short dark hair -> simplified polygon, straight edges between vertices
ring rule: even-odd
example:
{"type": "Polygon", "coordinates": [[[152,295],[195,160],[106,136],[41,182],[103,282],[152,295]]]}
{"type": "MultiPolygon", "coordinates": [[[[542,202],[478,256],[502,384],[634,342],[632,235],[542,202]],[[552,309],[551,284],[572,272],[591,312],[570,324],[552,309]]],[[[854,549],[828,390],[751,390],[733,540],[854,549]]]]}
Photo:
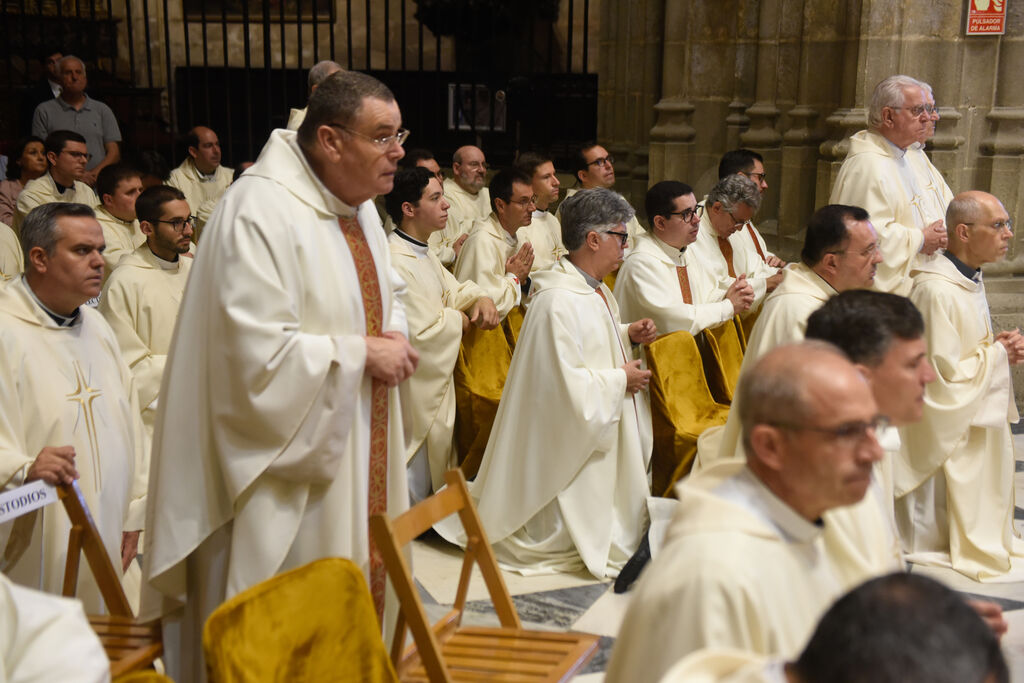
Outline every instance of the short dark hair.
{"type": "Polygon", "coordinates": [[[578,181],[578,173],[581,171],[588,171],[589,167],[584,154],[600,144],[593,140],[590,140],[583,143],[575,149],[572,158],[574,166],[573,174],[578,181]]]}
{"type": "Polygon", "coordinates": [[[520,183],[528,186],[532,186],[532,178],[516,168],[510,168],[499,171],[491,180],[489,186],[490,202],[492,210],[497,214],[495,200],[500,199],[507,203],[511,199],[513,190],[513,183],[520,183]]]}
{"type": "Polygon", "coordinates": [[[21,175],[22,170],[18,161],[24,152],[25,148],[32,142],[44,143],[44,157],[45,155],[45,142],[40,138],[34,135],[30,135],[18,141],[9,158],[6,174],[6,179],[19,180],[21,175]]]}
{"type": "Polygon", "coordinates": [[[924,334],[924,322],[921,313],[908,298],[893,294],[858,289],[845,291],[834,296],[808,318],[806,338],[827,341],[840,348],[853,362],[871,366],[879,365],[895,339],[908,341],[921,338],[924,334]]]}
{"type": "Polygon", "coordinates": [[[396,227],[401,227],[403,217],[402,206],[406,201],[416,206],[422,197],[424,189],[429,185],[430,180],[436,178],[428,169],[421,167],[401,169],[396,172],[392,191],[385,196],[385,204],[386,212],[390,216],[396,227]]]}
{"type": "Polygon", "coordinates": [[[400,164],[401,168],[412,168],[416,167],[418,162],[422,160],[436,160],[435,155],[430,150],[423,148],[415,148],[407,150],[400,164]]]}
{"type": "Polygon", "coordinates": [[[818,264],[828,252],[840,249],[848,242],[849,237],[846,220],[863,221],[870,219],[868,213],[860,207],[837,204],[831,204],[818,209],[809,220],[806,232],[804,245],[801,252],[801,259],[805,265],[812,267],[818,264]]]}
{"type": "Polygon", "coordinates": [[[718,168],[718,178],[721,179],[737,173],[748,173],[753,169],[755,161],[763,163],[763,156],[752,150],[742,148],[726,152],[721,159],[718,168]]]}
{"type": "Polygon", "coordinates": [[[374,98],[390,103],[395,99],[391,90],[380,81],[373,77],[363,73],[345,70],[333,73],[320,83],[309,99],[306,116],[298,131],[298,143],[307,150],[314,146],[319,127],[331,123],[335,123],[346,126],[351,125],[361,109],[364,99],[374,98]]]}
{"type": "Polygon", "coordinates": [[[873,579],[862,584],[838,600],[824,615],[793,668],[800,680],[809,683],[903,683],[907,681],[927,681],[931,683],[979,683],[990,680],[999,683],[1009,682],[1008,669],[997,638],[979,615],[954,591],[933,580],[920,575],[901,572],[873,579]]]}
{"type": "MultiPolygon", "coordinates": [[[[163,205],[171,201],[180,200],[186,200],[185,195],[177,188],[167,185],[155,185],[143,191],[136,199],[135,209],[137,217],[140,222],[144,221],[154,224],[160,219],[163,205]]],[[[189,211],[194,211],[191,206],[189,211]]]]}
{"type": "Polygon", "coordinates": [[[83,144],[87,144],[85,137],[75,131],[65,130],[56,130],[49,134],[44,141],[44,147],[47,154],[52,152],[58,155],[62,153],[67,143],[73,141],[83,144]]]}
{"type": "Polygon", "coordinates": [[[553,159],[550,155],[537,152],[525,152],[518,157],[514,165],[515,168],[521,171],[531,178],[532,184],[532,177],[540,166],[546,163],[553,163],[553,159]]]}
{"type": "Polygon", "coordinates": [[[58,220],[62,217],[86,217],[95,218],[95,213],[93,209],[85,204],[75,203],[54,202],[37,206],[27,214],[21,226],[20,233],[24,260],[27,270],[30,262],[30,250],[36,247],[43,248],[48,256],[53,256],[56,244],[60,237],[58,233],[58,220]]]}
{"type": "Polygon", "coordinates": [[[653,230],[654,220],[656,216],[668,217],[674,209],[674,200],[682,196],[693,193],[693,189],[688,185],[679,181],[668,180],[657,183],[648,190],[645,199],[645,210],[650,230],[653,230]]]}
{"type": "Polygon", "coordinates": [[[118,162],[102,168],[97,177],[95,190],[102,204],[104,195],[112,195],[116,191],[117,187],[122,181],[135,177],[141,178],[141,174],[137,169],[125,162],[118,162]]]}
{"type": "Polygon", "coordinates": [[[169,178],[170,170],[169,165],[163,156],[158,152],[154,150],[139,150],[132,154],[128,154],[129,163],[139,171],[141,176],[152,176],[157,178],[161,181],[165,181],[169,178]]]}

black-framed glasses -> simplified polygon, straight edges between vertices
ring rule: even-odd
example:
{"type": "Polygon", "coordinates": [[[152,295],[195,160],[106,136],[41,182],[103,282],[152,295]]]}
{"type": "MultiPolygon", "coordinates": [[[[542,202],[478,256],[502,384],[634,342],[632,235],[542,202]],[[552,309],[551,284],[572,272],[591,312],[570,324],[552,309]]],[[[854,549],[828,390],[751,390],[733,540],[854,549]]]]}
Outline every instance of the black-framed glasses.
{"type": "Polygon", "coordinates": [[[1007,230],[1012,234],[1014,231],[1013,222],[1010,218],[1005,221],[1000,221],[990,224],[981,223],[981,224],[970,222],[964,224],[969,226],[976,225],[982,225],[986,227],[989,227],[997,231],[1007,230]]]}
{"type": "Polygon", "coordinates": [[[608,235],[613,235],[619,238],[620,246],[625,247],[627,243],[629,236],[629,232],[624,232],[609,230],[602,233],[608,235]]]}
{"type": "Polygon", "coordinates": [[[892,423],[887,416],[877,415],[869,421],[852,421],[832,427],[826,427],[811,425],[801,425],[780,421],[776,421],[768,423],[772,426],[792,431],[810,431],[826,435],[836,441],[848,444],[858,443],[866,438],[869,432],[874,435],[888,427],[892,423]]]}
{"type": "Polygon", "coordinates": [[[371,137],[354,130],[344,125],[337,123],[329,123],[325,125],[343,130],[355,136],[371,142],[383,151],[387,149],[394,144],[400,147],[403,146],[410,134],[409,130],[401,128],[394,134],[380,137],[371,137]]]}
{"type": "Polygon", "coordinates": [[[727,212],[730,217],[734,222],[733,228],[739,228],[746,224],[747,220],[741,221],[737,220],[731,211],[727,212]]]}
{"type": "Polygon", "coordinates": [[[704,210],[704,206],[699,204],[694,207],[686,209],[680,212],[670,212],[668,216],[680,216],[684,222],[690,222],[695,217],[699,219],[703,216],[704,210]]]}
{"type": "Polygon", "coordinates": [[[157,219],[157,223],[165,223],[171,225],[174,230],[179,233],[183,232],[184,228],[186,224],[195,227],[197,219],[195,215],[191,215],[186,218],[161,219],[157,219]]]}
{"type": "Polygon", "coordinates": [[[930,116],[938,112],[938,106],[934,104],[924,104],[911,107],[891,107],[895,110],[906,110],[910,112],[914,118],[919,117],[926,112],[930,116]]]}
{"type": "Polygon", "coordinates": [[[747,177],[755,182],[759,184],[766,181],[767,175],[766,171],[759,173],[742,173],[747,177]]]}
{"type": "Polygon", "coordinates": [[[602,167],[606,164],[614,164],[614,157],[611,155],[609,155],[604,157],[600,157],[591,161],[587,163],[587,166],[597,165],[598,167],[602,167]]]}

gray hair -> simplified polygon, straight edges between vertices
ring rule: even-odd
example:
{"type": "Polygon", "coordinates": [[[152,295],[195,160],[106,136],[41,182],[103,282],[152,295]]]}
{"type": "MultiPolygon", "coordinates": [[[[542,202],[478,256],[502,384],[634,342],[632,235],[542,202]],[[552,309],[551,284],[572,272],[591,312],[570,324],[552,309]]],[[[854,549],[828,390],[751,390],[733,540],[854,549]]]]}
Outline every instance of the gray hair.
{"type": "Polygon", "coordinates": [[[803,424],[815,417],[816,407],[807,390],[813,379],[808,370],[814,367],[813,356],[822,353],[848,360],[840,349],[825,341],[807,340],[797,344],[777,347],[756,362],[749,372],[740,377],[736,395],[742,432],[742,442],[748,458],[754,454],[749,437],[755,426],[767,424],[803,424]],[[801,353],[785,353],[786,348],[790,351],[798,348],[801,353]]]}
{"type": "Polygon", "coordinates": [[[759,208],[761,201],[761,193],[756,183],[741,174],[733,174],[720,179],[709,193],[704,206],[709,208],[718,201],[726,212],[732,212],[741,204],[745,204],[755,211],[759,208]]]}
{"type": "Polygon", "coordinates": [[[882,110],[887,107],[896,109],[902,107],[904,102],[904,91],[908,88],[921,88],[931,94],[933,89],[928,84],[906,75],[893,75],[883,80],[877,84],[873,91],[869,107],[868,118],[868,124],[870,128],[878,128],[882,122],[882,110]]]}
{"type": "Polygon", "coordinates": [[[310,70],[308,76],[308,86],[310,94],[327,78],[334,73],[345,70],[340,64],[330,60],[323,60],[314,65],[310,70]]]}
{"type": "Polygon", "coordinates": [[[63,217],[86,217],[95,218],[94,210],[86,205],[78,203],[62,203],[58,202],[40,205],[30,211],[26,216],[20,228],[22,248],[26,269],[30,266],[29,252],[36,247],[42,248],[48,256],[53,256],[60,235],[58,220],[63,217]]]}
{"type": "Polygon", "coordinates": [[[298,130],[298,142],[303,148],[312,149],[316,143],[317,131],[321,126],[333,123],[350,126],[357,116],[365,99],[374,98],[391,104],[395,98],[389,88],[373,77],[359,72],[346,70],[332,74],[324,80],[310,98],[306,117],[298,130]]]}
{"type": "Polygon", "coordinates": [[[63,65],[64,63],[72,60],[78,62],[82,68],[83,74],[87,74],[85,62],[76,56],[72,55],[66,55],[58,62],[58,66],[60,71],[62,72],[63,65]]]}
{"type": "Polygon", "coordinates": [[[594,188],[579,191],[563,201],[560,208],[563,244],[569,252],[574,252],[583,245],[587,234],[591,232],[603,233],[629,222],[635,215],[635,211],[621,195],[611,190],[603,188],[594,188]]]}

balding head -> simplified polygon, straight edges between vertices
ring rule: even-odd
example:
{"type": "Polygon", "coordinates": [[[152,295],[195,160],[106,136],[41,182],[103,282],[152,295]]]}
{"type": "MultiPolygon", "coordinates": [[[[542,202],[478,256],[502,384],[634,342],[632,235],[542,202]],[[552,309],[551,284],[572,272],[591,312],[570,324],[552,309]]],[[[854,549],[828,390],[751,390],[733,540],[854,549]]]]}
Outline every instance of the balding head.
{"type": "Polygon", "coordinates": [[[186,152],[193,160],[197,169],[204,174],[210,174],[216,171],[221,162],[221,150],[218,135],[211,129],[204,126],[196,126],[190,130],[186,137],[186,152]]]}
{"type": "Polygon", "coordinates": [[[1012,237],[1012,223],[1003,205],[996,196],[981,191],[968,191],[956,195],[947,208],[946,219],[948,241],[947,250],[966,264],[974,268],[980,268],[983,264],[1001,260],[1007,253],[1012,237]]]}
{"type": "Polygon", "coordinates": [[[314,65],[310,70],[308,76],[308,81],[309,95],[312,96],[312,94],[324,80],[333,74],[344,70],[340,64],[330,60],[323,60],[314,65]]]}
{"type": "Polygon", "coordinates": [[[472,194],[476,194],[484,187],[487,168],[484,152],[478,147],[471,145],[467,145],[457,149],[453,155],[452,167],[454,180],[461,188],[472,194]]]}
{"type": "Polygon", "coordinates": [[[766,354],[740,380],[737,397],[748,467],[777,496],[805,518],[813,521],[830,508],[856,503],[863,497],[871,480],[872,464],[882,456],[871,425],[876,417],[877,409],[869,384],[835,346],[821,342],[804,342],[776,348],[766,354]]]}

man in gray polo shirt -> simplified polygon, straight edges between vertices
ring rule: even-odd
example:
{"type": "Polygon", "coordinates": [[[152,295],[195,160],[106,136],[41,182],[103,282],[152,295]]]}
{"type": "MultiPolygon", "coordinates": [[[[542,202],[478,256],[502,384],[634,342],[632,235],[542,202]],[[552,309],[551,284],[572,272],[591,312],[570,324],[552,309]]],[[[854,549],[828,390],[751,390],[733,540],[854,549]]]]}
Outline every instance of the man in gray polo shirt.
{"type": "Polygon", "coordinates": [[[94,185],[99,171],[104,167],[120,160],[119,142],[122,138],[115,116],[108,106],[86,95],[87,79],[84,63],[75,56],[65,56],[60,62],[62,89],[60,95],[39,105],[35,111],[32,123],[32,133],[44,139],[54,130],[72,130],[85,137],[89,156],[85,174],[81,180],[90,186],[94,185]]]}

